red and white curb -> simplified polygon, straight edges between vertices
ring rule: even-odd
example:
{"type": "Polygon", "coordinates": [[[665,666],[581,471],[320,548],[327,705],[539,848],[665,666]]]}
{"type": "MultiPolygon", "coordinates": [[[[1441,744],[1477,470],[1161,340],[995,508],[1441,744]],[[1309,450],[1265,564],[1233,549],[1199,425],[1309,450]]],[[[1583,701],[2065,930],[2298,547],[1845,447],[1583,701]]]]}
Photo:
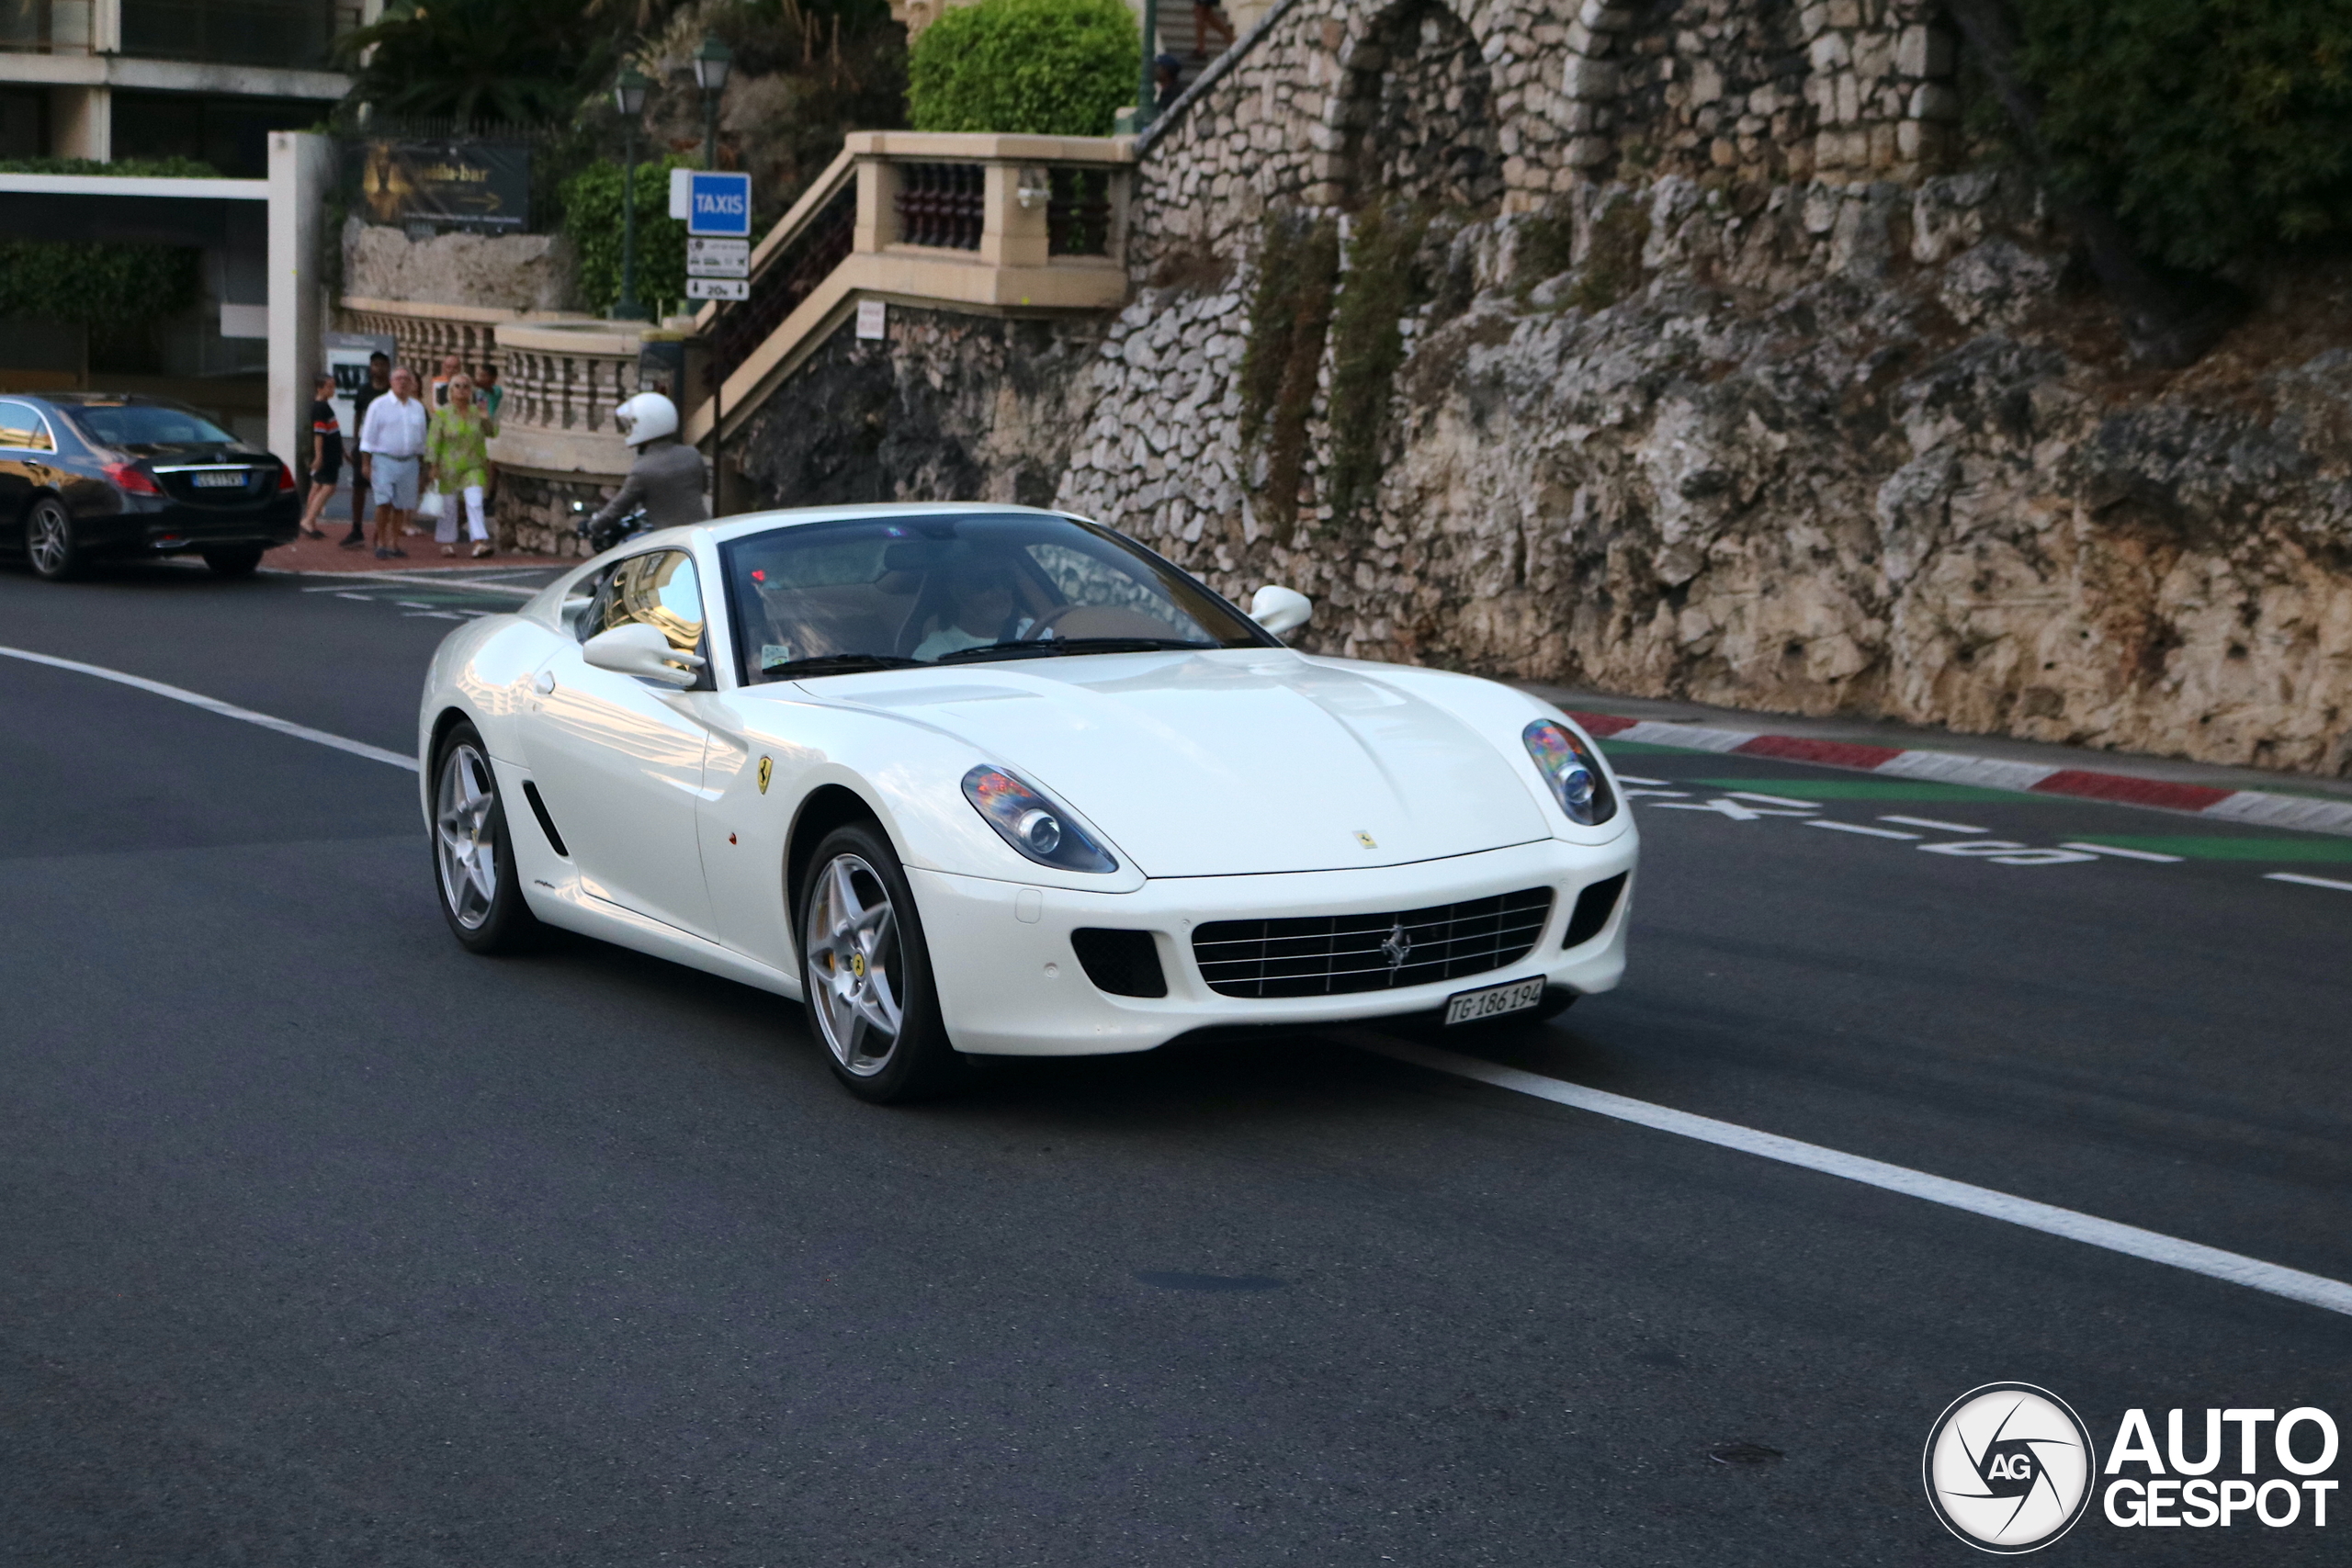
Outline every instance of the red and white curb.
{"type": "Polygon", "coordinates": [[[1759,733],[1573,711],[1570,716],[1598,739],[1788,761],[1942,784],[2069,796],[2180,811],[2237,822],[2352,837],[2352,802],[2249,790],[2238,790],[1927,750],[1902,750],[1852,742],[1759,733]]]}

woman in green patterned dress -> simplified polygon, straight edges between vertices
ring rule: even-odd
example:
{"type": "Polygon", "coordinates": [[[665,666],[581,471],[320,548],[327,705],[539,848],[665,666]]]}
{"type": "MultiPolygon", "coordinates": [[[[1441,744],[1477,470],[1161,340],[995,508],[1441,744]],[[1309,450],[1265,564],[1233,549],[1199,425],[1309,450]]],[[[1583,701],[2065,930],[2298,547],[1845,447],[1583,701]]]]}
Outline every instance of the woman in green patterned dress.
{"type": "Polygon", "coordinates": [[[448,381],[448,404],[432,411],[428,428],[425,471],[427,482],[441,493],[444,502],[435,534],[445,556],[454,556],[458,525],[456,502],[462,496],[474,558],[492,554],[484,514],[484,493],[489,481],[486,441],[498,433],[497,421],[478,405],[472,378],[460,371],[448,381]]]}

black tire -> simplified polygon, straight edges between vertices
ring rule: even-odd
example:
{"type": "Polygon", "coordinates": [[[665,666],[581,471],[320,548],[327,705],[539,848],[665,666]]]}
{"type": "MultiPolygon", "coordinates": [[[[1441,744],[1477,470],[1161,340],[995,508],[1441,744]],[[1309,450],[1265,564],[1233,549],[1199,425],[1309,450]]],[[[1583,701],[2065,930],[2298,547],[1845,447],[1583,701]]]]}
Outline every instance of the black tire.
{"type": "Polygon", "coordinates": [[[202,558],[211,571],[223,578],[236,578],[250,575],[258,568],[264,553],[263,547],[233,547],[201,551],[202,558]]]}
{"type": "Polygon", "coordinates": [[[953,1048],[944,1025],[920,917],[898,855],[877,827],[854,823],[832,830],[817,846],[802,892],[796,931],[811,1027],[836,1077],[852,1093],[872,1103],[903,1103],[953,1091],[968,1077],[969,1062],[953,1048]],[[871,920],[844,923],[842,917],[851,907],[874,916],[877,899],[887,905],[888,929],[868,930],[871,920]],[[876,1020],[896,1010],[896,1032],[885,1031],[876,1020]],[[849,884],[846,901],[835,878],[837,871],[849,884]]]}
{"type": "Polygon", "coordinates": [[[70,513],[57,497],[44,495],[35,499],[26,512],[24,543],[27,557],[36,576],[52,581],[65,581],[77,573],[85,561],[75,536],[70,513]]]}
{"type": "Polygon", "coordinates": [[[544,930],[525,899],[514,860],[509,827],[485,744],[470,723],[458,723],[444,737],[433,761],[431,848],[437,897],[449,929],[461,945],[476,954],[489,955],[523,951],[535,944],[544,930]],[[479,874],[486,853],[491,886],[485,890],[479,874]]]}

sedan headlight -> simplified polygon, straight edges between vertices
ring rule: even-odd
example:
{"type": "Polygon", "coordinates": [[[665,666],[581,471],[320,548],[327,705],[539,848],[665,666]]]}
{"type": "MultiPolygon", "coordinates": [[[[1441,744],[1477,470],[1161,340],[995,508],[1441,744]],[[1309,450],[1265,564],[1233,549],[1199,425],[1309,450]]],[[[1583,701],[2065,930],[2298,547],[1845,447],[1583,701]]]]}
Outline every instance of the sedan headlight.
{"type": "Polygon", "coordinates": [[[1617,807],[1598,759],[1577,735],[1561,723],[1546,719],[1530,723],[1521,733],[1528,751],[1564,812],[1576,823],[1591,827],[1612,818],[1617,807]]]}
{"type": "Polygon", "coordinates": [[[1118,870],[1118,863],[1086,833],[1065,810],[1011,773],[987,764],[972,768],[963,778],[963,791],[978,811],[1010,846],[1033,862],[1060,869],[1090,873],[1109,873],[1118,870]]]}

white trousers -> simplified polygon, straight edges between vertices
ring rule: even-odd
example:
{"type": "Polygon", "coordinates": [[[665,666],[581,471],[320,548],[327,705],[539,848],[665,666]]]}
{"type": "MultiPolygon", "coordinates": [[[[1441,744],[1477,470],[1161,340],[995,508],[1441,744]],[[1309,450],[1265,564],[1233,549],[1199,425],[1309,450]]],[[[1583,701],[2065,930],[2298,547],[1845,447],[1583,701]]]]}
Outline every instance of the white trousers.
{"type": "MultiPolygon", "coordinates": [[[[476,542],[486,542],[489,536],[485,521],[483,487],[470,484],[462,492],[469,537],[476,542]]],[[[452,545],[458,538],[458,518],[453,498],[445,495],[442,513],[435,528],[435,542],[452,545]]]]}

